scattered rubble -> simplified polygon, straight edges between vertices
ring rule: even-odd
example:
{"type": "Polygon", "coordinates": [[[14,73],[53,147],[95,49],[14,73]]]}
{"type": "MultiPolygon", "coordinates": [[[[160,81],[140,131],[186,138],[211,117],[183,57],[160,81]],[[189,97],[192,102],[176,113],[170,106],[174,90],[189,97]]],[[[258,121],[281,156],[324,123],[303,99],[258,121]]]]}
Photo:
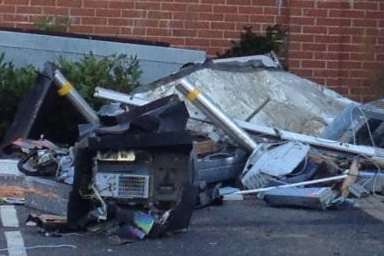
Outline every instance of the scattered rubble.
{"type": "MultiPolygon", "coordinates": [[[[261,199],[271,206],[323,209],[350,202],[351,198],[360,198],[384,192],[384,176],[381,172],[384,162],[382,135],[384,131],[384,109],[381,101],[362,105],[341,96],[332,91],[282,70],[279,65],[264,58],[241,58],[240,63],[236,63],[236,58],[229,61],[200,64],[184,68],[178,73],[141,88],[130,96],[102,88],[96,89],[95,96],[110,100],[98,113],[90,107],[75,89],[54,66],[47,64],[45,72],[50,75],[38,79],[36,87],[46,88],[27,100],[34,106],[30,111],[40,113],[50,90],[55,87],[59,95],[68,99],[68,103],[83,117],[84,123],[80,124],[76,143],[59,146],[48,137],[36,139],[35,120],[21,120],[20,112],[10,130],[25,122],[29,127],[9,132],[3,150],[21,160],[0,160],[0,169],[22,177],[22,182],[0,186],[0,195],[4,204],[23,203],[27,206],[59,216],[30,216],[27,222],[48,229],[59,226],[72,231],[105,232],[115,242],[120,244],[134,240],[159,237],[187,229],[194,209],[229,200],[261,199]],[[9,190],[17,186],[23,192],[10,195],[4,192],[4,187],[9,190]],[[251,194],[258,197],[246,197],[251,194]]],[[[28,103],[22,103],[20,111],[24,111],[28,103]]]]}

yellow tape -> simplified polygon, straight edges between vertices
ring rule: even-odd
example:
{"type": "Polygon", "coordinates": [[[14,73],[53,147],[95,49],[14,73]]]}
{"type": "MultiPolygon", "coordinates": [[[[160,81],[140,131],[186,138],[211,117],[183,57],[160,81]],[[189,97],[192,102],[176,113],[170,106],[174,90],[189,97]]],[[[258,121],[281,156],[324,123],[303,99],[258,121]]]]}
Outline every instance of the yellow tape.
{"type": "Polygon", "coordinates": [[[72,85],[68,82],[67,82],[63,84],[58,91],[58,94],[61,96],[66,96],[68,94],[74,89],[72,85]]]}
{"type": "Polygon", "coordinates": [[[186,97],[189,101],[193,101],[200,95],[200,91],[199,90],[195,88],[196,89],[194,89],[187,94],[186,97]]]}

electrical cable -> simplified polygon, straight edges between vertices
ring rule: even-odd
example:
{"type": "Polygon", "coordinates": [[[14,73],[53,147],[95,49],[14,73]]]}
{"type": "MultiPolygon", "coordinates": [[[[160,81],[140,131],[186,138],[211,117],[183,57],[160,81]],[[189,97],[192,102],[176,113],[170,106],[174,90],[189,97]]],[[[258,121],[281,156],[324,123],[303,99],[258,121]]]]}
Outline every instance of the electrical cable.
{"type": "Polygon", "coordinates": [[[365,113],[361,108],[360,106],[356,106],[355,108],[357,108],[360,112],[364,118],[365,123],[367,127],[368,132],[371,142],[372,146],[375,147],[376,147],[372,133],[371,126],[370,128],[369,120],[365,113]]]}
{"type": "MultiPolygon", "coordinates": [[[[364,155],[361,155],[374,165],[377,169],[376,175],[373,178],[372,176],[373,181],[372,186],[372,194],[375,195],[376,195],[377,183],[377,181],[379,174],[382,174],[382,171],[379,165],[373,161],[368,157],[364,155]]],[[[356,107],[362,115],[364,117],[365,123],[367,127],[368,134],[371,141],[372,146],[375,147],[376,147],[375,141],[374,140],[373,135],[369,122],[368,118],[365,113],[361,108],[360,106],[356,106],[356,107]]],[[[369,178],[366,182],[368,183],[370,179],[369,178]]]]}
{"type": "Polygon", "coordinates": [[[365,155],[360,154],[359,156],[361,156],[367,160],[375,166],[377,170],[375,176],[371,178],[368,178],[368,179],[365,184],[371,179],[373,179],[372,190],[372,194],[376,196],[377,182],[377,181],[379,174],[383,174],[381,169],[379,165],[376,162],[372,161],[372,159],[365,155]]]}
{"type": "MultiPolygon", "coordinates": [[[[379,174],[382,174],[382,171],[379,165],[373,161],[368,156],[361,154],[358,155],[361,156],[373,164],[377,169],[376,175],[374,177],[370,178],[369,178],[363,183],[364,185],[368,183],[371,179],[373,179],[372,188],[372,194],[376,196],[377,181],[379,174]]],[[[358,109],[361,115],[364,119],[365,125],[366,125],[371,144],[374,147],[376,147],[376,143],[375,143],[373,135],[369,122],[369,120],[362,108],[359,106],[355,106],[356,107],[354,109],[358,109]]],[[[354,143],[356,146],[356,132],[352,124],[353,145],[354,143]]],[[[353,122],[353,111],[352,109],[350,117],[351,119],[351,125],[353,122]]]]}
{"type": "Polygon", "coordinates": [[[351,111],[350,116],[351,130],[353,138],[353,144],[356,145],[356,137],[355,128],[353,124],[354,121],[353,118],[354,107],[351,111]]]}

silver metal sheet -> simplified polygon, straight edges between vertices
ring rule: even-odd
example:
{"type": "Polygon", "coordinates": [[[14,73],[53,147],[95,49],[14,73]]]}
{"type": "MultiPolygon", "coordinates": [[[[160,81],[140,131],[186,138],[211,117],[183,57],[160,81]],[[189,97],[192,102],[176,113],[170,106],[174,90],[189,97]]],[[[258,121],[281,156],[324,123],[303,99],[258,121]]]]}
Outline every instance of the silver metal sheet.
{"type": "Polygon", "coordinates": [[[247,188],[252,188],[254,189],[262,187],[268,184],[270,177],[277,177],[286,175],[294,171],[298,166],[306,157],[310,148],[308,145],[297,142],[290,142],[278,146],[267,151],[263,150],[255,151],[249,158],[245,166],[241,180],[242,184],[247,188]]]}
{"type": "Polygon", "coordinates": [[[263,173],[273,176],[281,176],[286,175],[290,173],[304,160],[308,153],[310,148],[309,146],[301,143],[295,142],[289,142],[282,145],[276,147],[263,153],[260,157],[254,164],[252,169],[256,170],[263,173]]]}

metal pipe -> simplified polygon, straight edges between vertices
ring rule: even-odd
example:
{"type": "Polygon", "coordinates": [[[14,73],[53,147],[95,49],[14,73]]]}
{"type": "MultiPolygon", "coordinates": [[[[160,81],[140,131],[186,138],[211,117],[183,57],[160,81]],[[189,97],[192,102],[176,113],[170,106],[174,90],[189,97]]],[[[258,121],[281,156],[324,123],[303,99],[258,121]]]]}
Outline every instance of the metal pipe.
{"type": "Polygon", "coordinates": [[[99,124],[100,122],[99,118],[96,113],[89,105],[84,99],[75,89],[71,84],[58,69],[54,71],[54,81],[59,88],[58,93],[60,96],[67,97],[69,100],[75,107],[85,118],[89,123],[95,124],[99,124]]]}
{"type": "Polygon", "coordinates": [[[238,126],[216,106],[214,104],[208,97],[203,94],[195,87],[191,83],[185,79],[180,79],[176,88],[179,92],[183,94],[187,99],[210,119],[216,126],[224,130],[228,136],[236,142],[241,146],[247,150],[251,152],[258,149],[262,146],[256,143],[247,133],[238,126]]]}
{"type": "Polygon", "coordinates": [[[341,180],[346,178],[350,175],[348,174],[344,174],[342,175],[325,178],[307,181],[297,183],[281,185],[269,187],[255,189],[239,191],[232,193],[233,194],[253,194],[261,192],[264,192],[276,189],[283,188],[287,188],[301,186],[307,185],[316,184],[322,183],[330,181],[341,180]]]}
{"type": "MultiPolygon", "coordinates": [[[[315,147],[324,148],[330,150],[343,152],[358,155],[364,155],[372,158],[372,160],[384,166],[384,150],[380,148],[368,146],[360,145],[356,145],[322,138],[314,136],[306,135],[288,131],[270,127],[259,125],[252,123],[240,120],[234,119],[234,121],[239,127],[252,134],[261,134],[274,137],[279,139],[291,141],[297,141],[308,144],[315,147]]],[[[137,97],[121,93],[120,92],[117,98],[112,98],[108,95],[102,94],[104,95],[99,94],[98,97],[111,100],[115,100],[121,102],[133,105],[140,105],[137,100],[144,101],[141,99],[137,99],[137,97]],[[123,97],[119,97],[122,95],[123,97]]],[[[192,115],[191,118],[203,122],[207,122],[207,120],[204,120],[199,117],[196,117],[192,115]]]]}
{"type": "Polygon", "coordinates": [[[368,157],[372,157],[373,160],[383,164],[384,158],[384,150],[381,148],[374,147],[362,145],[356,145],[322,138],[283,130],[259,125],[239,120],[235,120],[236,124],[252,134],[259,133],[277,138],[283,140],[293,141],[297,141],[311,145],[315,147],[323,148],[331,150],[343,152],[358,155],[363,155],[368,157]]]}
{"type": "Polygon", "coordinates": [[[108,89],[107,89],[100,87],[95,87],[94,97],[102,98],[118,102],[127,103],[125,104],[136,106],[141,106],[150,103],[146,100],[142,100],[137,98],[138,97],[133,97],[127,94],[108,89]]]}

